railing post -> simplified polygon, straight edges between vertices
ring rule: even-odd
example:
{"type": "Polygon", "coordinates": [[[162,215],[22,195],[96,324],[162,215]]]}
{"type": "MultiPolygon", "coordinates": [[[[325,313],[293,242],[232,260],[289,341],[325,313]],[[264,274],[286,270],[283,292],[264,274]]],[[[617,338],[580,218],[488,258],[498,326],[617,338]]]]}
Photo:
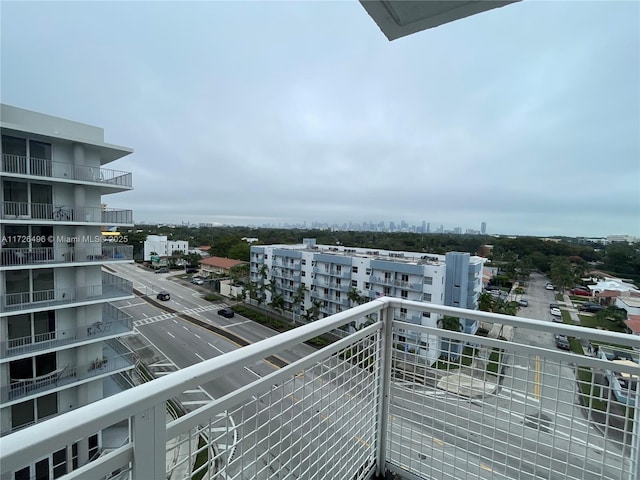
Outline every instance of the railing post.
{"type": "Polygon", "coordinates": [[[378,369],[376,369],[379,392],[378,416],[377,421],[377,451],[376,472],[378,476],[383,476],[385,472],[388,417],[388,396],[391,371],[392,353],[392,330],[393,310],[386,301],[380,312],[382,327],[380,332],[381,338],[381,345],[379,363],[378,369]]]}
{"type": "MultiPolygon", "coordinates": [[[[640,402],[640,378],[636,381],[635,396],[635,401],[632,438],[631,453],[630,457],[632,461],[632,472],[634,480],[640,480],[640,402]]],[[[632,389],[628,388],[631,394],[632,389]]]]}
{"type": "Polygon", "coordinates": [[[133,458],[132,479],[137,480],[150,478],[159,479],[166,477],[166,411],[164,402],[151,408],[133,417],[132,437],[134,447],[133,458]]]}

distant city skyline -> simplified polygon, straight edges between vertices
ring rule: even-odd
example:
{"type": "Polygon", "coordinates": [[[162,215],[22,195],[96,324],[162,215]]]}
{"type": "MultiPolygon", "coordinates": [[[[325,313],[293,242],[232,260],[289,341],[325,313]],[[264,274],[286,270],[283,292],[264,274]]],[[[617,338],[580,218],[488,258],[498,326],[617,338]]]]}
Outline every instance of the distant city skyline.
{"type": "Polygon", "coordinates": [[[410,224],[405,221],[401,221],[357,222],[353,221],[329,223],[329,222],[312,221],[252,224],[244,224],[213,222],[194,222],[190,221],[168,222],[156,222],[140,220],[135,223],[138,225],[161,226],[178,226],[208,228],[220,226],[260,228],[296,229],[348,231],[391,232],[400,232],[434,234],[462,234],[500,236],[530,236],[543,238],[548,237],[558,237],[600,239],[615,238],[633,241],[640,241],[640,237],[624,232],[611,232],[604,235],[567,235],[550,233],[546,235],[537,235],[508,232],[494,232],[490,231],[488,222],[480,222],[478,229],[439,223],[435,225],[425,220],[417,224],[410,224]],[[485,233],[481,230],[485,227],[485,233]],[[394,228],[390,229],[392,223],[394,228]]]}

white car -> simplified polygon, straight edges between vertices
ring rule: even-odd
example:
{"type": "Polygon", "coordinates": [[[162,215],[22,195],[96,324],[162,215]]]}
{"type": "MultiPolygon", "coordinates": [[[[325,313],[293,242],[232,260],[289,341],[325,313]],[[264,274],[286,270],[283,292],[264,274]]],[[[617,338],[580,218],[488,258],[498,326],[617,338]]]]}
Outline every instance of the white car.
{"type": "Polygon", "coordinates": [[[551,304],[550,307],[550,311],[551,315],[560,317],[562,314],[560,309],[558,305],[556,304],[551,304]]]}
{"type": "Polygon", "coordinates": [[[196,278],[192,280],[191,283],[198,285],[203,285],[204,283],[204,281],[203,280],[199,278],[196,278]]]}
{"type": "Polygon", "coordinates": [[[547,291],[548,290],[554,290],[555,288],[553,284],[551,283],[547,283],[545,287],[547,291]]]}

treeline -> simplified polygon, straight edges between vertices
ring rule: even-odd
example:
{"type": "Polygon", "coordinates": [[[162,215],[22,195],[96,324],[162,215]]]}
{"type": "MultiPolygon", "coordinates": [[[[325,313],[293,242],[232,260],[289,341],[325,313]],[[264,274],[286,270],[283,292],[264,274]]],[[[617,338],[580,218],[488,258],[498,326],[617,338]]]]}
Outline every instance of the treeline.
{"type": "Polygon", "coordinates": [[[171,240],[188,240],[191,247],[210,246],[212,255],[249,261],[250,245],[242,238],[258,238],[258,245],[301,243],[303,238],[315,238],[319,244],[333,245],[442,254],[452,251],[467,252],[474,255],[479,254],[481,245],[493,245],[492,260],[499,263],[517,260],[542,273],[550,273],[551,265],[559,258],[564,258],[574,265],[582,265],[585,271],[595,269],[640,281],[640,244],[615,243],[605,246],[601,244],[583,243],[571,238],[560,238],[556,241],[544,240],[535,237],[497,238],[485,235],[425,234],[399,232],[395,233],[376,232],[262,228],[225,226],[208,228],[174,227],[152,227],[143,225],[128,233],[129,243],[139,250],[147,234],[165,235],[171,240]]]}

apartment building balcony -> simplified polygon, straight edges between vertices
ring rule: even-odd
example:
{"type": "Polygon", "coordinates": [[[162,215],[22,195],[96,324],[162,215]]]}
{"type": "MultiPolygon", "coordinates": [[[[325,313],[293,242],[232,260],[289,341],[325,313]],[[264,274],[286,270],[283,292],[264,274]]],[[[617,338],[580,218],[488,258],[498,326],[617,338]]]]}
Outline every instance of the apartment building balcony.
{"type": "Polygon", "coordinates": [[[17,267],[73,263],[103,263],[133,260],[133,245],[113,245],[103,244],[100,237],[90,237],[94,245],[82,246],[66,246],[19,248],[1,248],[0,253],[0,267],[17,267]]]}
{"type": "Polygon", "coordinates": [[[58,223],[71,225],[82,224],[92,224],[118,226],[133,226],[133,214],[132,210],[96,207],[75,207],[71,205],[51,204],[24,202],[2,201],[0,205],[0,219],[14,223],[43,224],[58,223]]]}
{"type": "Polygon", "coordinates": [[[423,285],[422,281],[411,281],[395,280],[394,285],[399,288],[412,291],[421,292],[423,291],[423,285]]]}
{"type": "MultiPolygon", "coordinates": [[[[566,335],[584,344],[615,344],[636,357],[640,351],[640,337],[587,328],[389,298],[382,298],[213,358],[11,434],[0,439],[0,475],[9,475],[58,449],[126,420],[133,427],[125,444],[73,472],[75,479],[99,479],[117,471],[135,480],[154,478],[178,478],[176,469],[183,469],[182,479],[200,473],[205,478],[238,480],[281,477],[342,480],[367,479],[386,474],[405,479],[528,479],[547,478],[640,480],[640,426],[637,407],[614,401],[601,377],[609,361],[581,353],[556,350],[551,334],[566,335]],[[302,345],[307,339],[339,331],[337,342],[308,354],[173,421],[165,423],[167,402],[188,389],[196,389],[302,345]],[[516,333],[509,341],[455,332],[394,320],[394,313],[398,308],[471,319],[516,333]],[[465,345],[460,356],[433,363],[418,353],[428,345],[415,343],[428,335],[465,345]],[[546,346],[531,343],[526,335],[550,337],[546,346]],[[196,458],[209,452],[209,462],[196,465],[196,458]],[[178,466],[165,460],[178,456],[182,459],[178,466]],[[356,331],[348,328],[354,323],[362,327],[356,331]]],[[[630,375],[640,375],[640,367],[621,363],[618,369],[630,375]]]]}
{"type": "Polygon", "coordinates": [[[393,286],[395,285],[395,281],[392,277],[387,278],[379,276],[371,276],[370,279],[370,283],[374,284],[385,285],[393,286]]]}
{"type": "Polygon", "coordinates": [[[89,302],[93,303],[110,300],[123,299],[133,296],[132,282],[106,272],[102,272],[102,283],[95,285],[70,287],[46,290],[20,292],[16,293],[5,293],[0,295],[0,313],[29,309],[41,309],[58,306],[89,302]]]}
{"type": "Polygon", "coordinates": [[[77,365],[68,364],[59,366],[55,370],[37,377],[20,379],[11,379],[9,384],[0,387],[0,402],[4,404],[23,401],[29,397],[42,394],[54,389],[58,390],[76,383],[85,383],[96,378],[135,368],[135,355],[121,343],[116,340],[108,340],[103,343],[102,355],[89,363],[77,365]]]}
{"type": "Polygon", "coordinates": [[[7,154],[2,154],[2,161],[0,167],[0,172],[7,175],[22,178],[30,178],[39,177],[45,179],[56,179],[67,182],[95,184],[105,188],[105,190],[111,192],[123,191],[132,189],[132,173],[105,168],[71,164],[70,162],[61,162],[38,158],[7,154]]]}
{"type": "Polygon", "coordinates": [[[133,333],[133,319],[122,310],[110,304],[105,304],[102,308],[102,317],[100,321],[87,326],[59,330],[37,334],[25,337],[15,338],[0,341],[0,364],[24,356],[32,356],[38,353],[82,342],[87,343],[101,340],[107,337],[116,337],[133,333]]]}

